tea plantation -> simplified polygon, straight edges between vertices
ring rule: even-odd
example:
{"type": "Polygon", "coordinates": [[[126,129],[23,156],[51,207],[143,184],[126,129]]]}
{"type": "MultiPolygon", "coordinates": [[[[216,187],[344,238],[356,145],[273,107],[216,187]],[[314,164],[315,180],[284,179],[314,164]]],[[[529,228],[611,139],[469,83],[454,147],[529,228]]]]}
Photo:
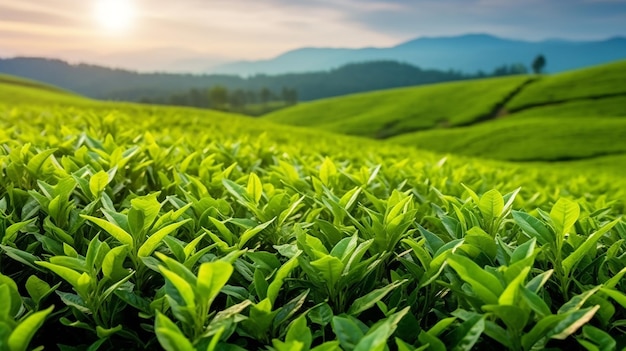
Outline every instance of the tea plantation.
{"type": "Polygon", "coordinates": [[[625,179],[594,171],[548,170],[543,167],[438,155],[397,144],[292,127],[217,112],[92,101],[61,92],[4,81],[0,88],[0,350],[20,351],[45,346],[45,350],[348,350],[519,350],[562,349],[613,350],[626,348],[626,224],[622,218],[626,197],[625,179]]]}
{"type": "Polygon", "coordinates": [[[523,76],[477,80],[367,93],[306,103],[269,114],[266,119],[289,125],[301,125],[348,134],[388,140],[392,142],[439,152],[518,162],[575,161],[577,165],[615,173],[626,168],[621,156],[614,159],[619,163],[588,162],[592,159],[624,155],[626,145],[626,60],[550,76],[523,76]]]}
{"type": "Polygon", "coordinates": [[[339,133],[377,138],[386,138],[414,131],[442,127],[468,125],[489,117],[501,102],[518,89],[532,81],[532,77],[520,76],[436,84],[416,87],[393,89],[320,100],[301,104],[271,113],[264,118],[280,123],[299,126],[309,126],[339,133]]]}

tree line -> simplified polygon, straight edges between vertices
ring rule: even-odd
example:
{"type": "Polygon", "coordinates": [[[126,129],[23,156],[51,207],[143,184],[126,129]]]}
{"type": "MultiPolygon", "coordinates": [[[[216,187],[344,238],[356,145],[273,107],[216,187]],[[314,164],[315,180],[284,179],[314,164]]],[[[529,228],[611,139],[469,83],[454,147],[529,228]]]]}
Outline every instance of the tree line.
{"type": "Polygon", "coordinates": [[[284,87],[279,91],[274,91],[266,87],[259,89],[229,89],[224,86],[219,85],[209,88],[192,88],[186,91],[165,97],[150,98],[146,97],[140,99],[140,103],[186,106],[244,113],[254,115],[268,112],[277,108],[293,105],[298,102],[298,92],[293,88],[284,87]]]}
{"type": "Polygon", "coordinates": [[[198,107],[255,115],[259,115],[303,101],[358,92],[450,81],[524,74],[528,74],[528,69],[524,64],[518,63],[496,67],[492,72],[487,73],[480,71],[474,74],[466,74],[456,71],[423,70],[407,64],[383,61],[348,65],[334,71],[274,76],[256,75],[253,79],[275,84],[274,79],[293,83],[305,92],[302,95],[298,89],[284,87],[275,91],[266,86],[259,89],[230,88],[225,85],[216,85],[209,88],[194,88],[184,91],[156,97],[143,97],[139,101],[143,103],[198,107]]]}
{"type": "MultiPolygon", "coordinates": [[[[241,113],[256,115],[294,103],[363,92],[495,76],[527,73],[527,67],[521,64],[502,65],[490,71],[470,73],[453,70],[424,69],[410,64],[393,61],[376,61],[349,64],[327,71],[273,75],[259,74],[246,77],[216,74],[201,74],[141,73],[83,64],[70,65],[64,61],[34,58],[16,58],[12,59],[0,59],[0,71],[49,83],[97,99],[142,102],[234,110],[241,113]],[[287,87],[288,95],[284,92],[287,87]]],[[[535,72],[541,72],[545,65],[545,59],[538,59],[530,65],[535,72]]]]}

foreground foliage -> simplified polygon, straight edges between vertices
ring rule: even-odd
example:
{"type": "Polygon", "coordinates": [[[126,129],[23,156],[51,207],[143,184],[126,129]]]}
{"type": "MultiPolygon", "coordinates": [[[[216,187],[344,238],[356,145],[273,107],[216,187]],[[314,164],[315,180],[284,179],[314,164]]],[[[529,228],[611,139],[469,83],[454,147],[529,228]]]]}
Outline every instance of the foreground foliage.
{"type": "Polygon", "coordinates": [[[105,105],[98,107],[21,107],[0,106],[0,162],[2,173],[0,189],[0,350],[24,350],[39,345],[66,350],[154,349],[179,350],[377,350],[562,349],[610,350],[625,347],[626,311],[625,257],[624,182],[599,175],[572,175],[454,158],[449,160],[400,146],[296,130],[230,116],[201,114],[197,111],[105,105]]]}

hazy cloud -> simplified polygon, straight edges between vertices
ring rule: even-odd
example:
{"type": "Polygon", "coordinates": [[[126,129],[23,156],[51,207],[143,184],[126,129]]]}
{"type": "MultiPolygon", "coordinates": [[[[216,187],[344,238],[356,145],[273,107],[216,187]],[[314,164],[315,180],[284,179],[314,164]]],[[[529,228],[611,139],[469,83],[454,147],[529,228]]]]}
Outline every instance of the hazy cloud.
{"type": "Polygon", "coordinates": [[[134,3],[138,15],[132,26],[126,33],[109,33],[94,20],[95,2],[103,0],[0,0],[0,46],[3,52],[36,55],[51,55],[64,52],[64,58],[88,60],[107,54],[146,51],[162,48],[178,48],[181,53],[196,52],[208,57],[252,59],[272,57],[290,49],[306,46],[350,47],[375,46],[389,46],[420,36],[454,35],[471,32],[483,32],[513,38],[537,40],[548,38],[600,38],[626,34],[626,0],[261,0],[126,0],[134,3]]]}

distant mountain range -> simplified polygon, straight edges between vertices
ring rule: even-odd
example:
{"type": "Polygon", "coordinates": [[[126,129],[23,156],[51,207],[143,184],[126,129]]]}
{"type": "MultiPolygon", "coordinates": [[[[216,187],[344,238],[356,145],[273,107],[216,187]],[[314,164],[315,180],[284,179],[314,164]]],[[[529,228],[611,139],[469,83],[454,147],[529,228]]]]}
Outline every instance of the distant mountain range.
{"type": "MultiPolygon", "coordinates": [[[[69,64],[61,60],[37,58],[20,58],[0,59],[0,72],[41,81],[94,98],[135,101],[146,98],[167,103],[174,94],[186,94],[192,89],[205,89],[219,85],[231,90],[257,90],[266,88],[279,93],[283,88],[296,89],[300,100],[304,101],[359,92],[466,79],[493,73],[496,68],[521,63],[528,68],[537,54],[543,54],[547,60],[546,72],[557,72],[599,64],[626,58],[626,38],[616,38],[600,41],[581,42],[558,40],[531,42],[504,39],[488,35],[465,35],[455,37],[421,38],[390,48],[338,49],[305,48],[289,52],[271,60],[233,63],[216,66],[211,74],[144,73],[85,64],[69,64]]],[[[120,56],[111,55],[110,66],[120,65],[120,56]]],[[[191,70],[200,66],[201,62],[191,60],[186,61],[191,70]]]]}
{"type": "Polygon", "coordinates": [[[382,60],[393,60],[418,66],[426,69],[457,70],[467,73],[475,73],[479,71],[490,72],[497,66],[504,64],[522,63],[528,66],[538,54],[543,54],[547,59],[547,71],[552,73],[599,64],[626,58],[626,38],[620,37],[597,41],[582,41],[548,40],[537,42],[505,39],[485,34],[470,34],[460,36],[448,37],[418,38],[390,48],[369,48],[355,49],[333,48],[304,48],[291,51],[269,60],[235,62],[216,66],[210,70],[215,73],[250,75],[259,73],[275,74],[329,70],[349,63],[382,60]]]}

